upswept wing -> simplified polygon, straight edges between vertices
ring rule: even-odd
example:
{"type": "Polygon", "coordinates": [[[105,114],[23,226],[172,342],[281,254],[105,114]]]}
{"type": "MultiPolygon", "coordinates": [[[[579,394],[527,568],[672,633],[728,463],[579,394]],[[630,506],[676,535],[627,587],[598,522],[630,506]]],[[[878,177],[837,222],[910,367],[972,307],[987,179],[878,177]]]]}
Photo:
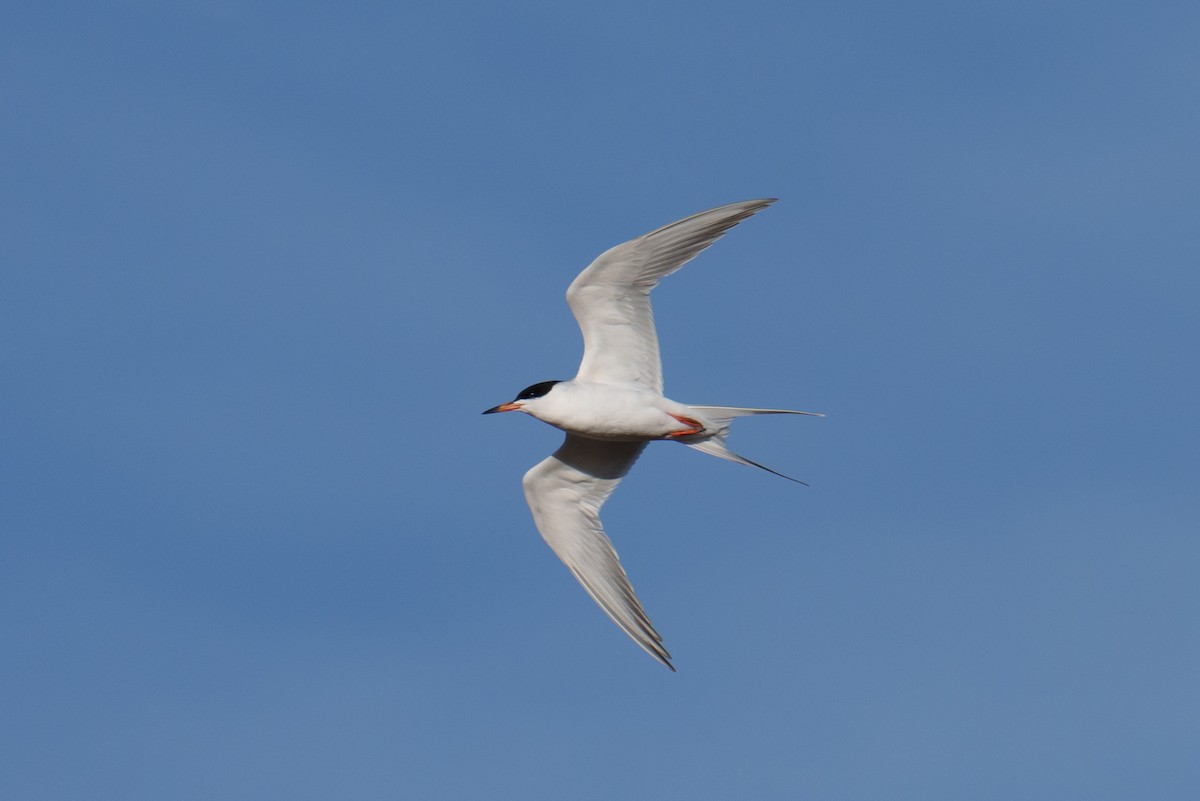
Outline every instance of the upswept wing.
{"type": "Polygon", "coordinates": [[[599,513],[601,507],[638,458],[646,443],[598,441],[568,434],[563,445],[552,455],[527,472],[523,481],[526,498],[537,527],[545,540],[591,596],[617,624],[645,651],[671,669],[670,656],[642,607],[601,524],[599,513]]]}
{"type": "Polygon", "coordinates": [[[567,301],[583,333],[585,353],[576,379],[606,383],[634,385],[662,393],[662,375],[658,343],[649,296],[660,279],[678,269],[718,239],[730,228],[774,202],[774,198],[747,201],[726,205],[685,218],[612,248],[599,256],[573,281],[567,291],[567,301]]]}

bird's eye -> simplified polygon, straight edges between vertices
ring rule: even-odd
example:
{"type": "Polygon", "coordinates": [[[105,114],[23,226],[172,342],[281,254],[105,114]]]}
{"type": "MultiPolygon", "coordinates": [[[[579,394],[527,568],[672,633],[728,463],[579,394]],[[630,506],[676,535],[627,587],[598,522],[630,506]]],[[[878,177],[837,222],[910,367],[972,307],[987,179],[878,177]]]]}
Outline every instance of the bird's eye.
{"type": "Polygon", "coordinates": [[[521,391],[517,396],[516,400],[527,400],[541,397],[547,394],[554,385],[561,382],[555,380],[542,382],[533,385],[521,391]]]}

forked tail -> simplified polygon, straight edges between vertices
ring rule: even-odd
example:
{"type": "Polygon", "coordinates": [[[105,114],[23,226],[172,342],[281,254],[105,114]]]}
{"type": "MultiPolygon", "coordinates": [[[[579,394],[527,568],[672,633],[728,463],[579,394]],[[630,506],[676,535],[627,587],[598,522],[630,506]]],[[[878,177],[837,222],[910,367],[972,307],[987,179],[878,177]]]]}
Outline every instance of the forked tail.
{"type": "Polygon", "coordinates": [[[738,417],[765,414],[792,414],[823,417],[824,415],[817,413],[789,410],[702,406],[691,406],[716,427],[716,431],[693,437],[682,437],[678,441],[700,451],[744,465],[756,467],[783,478],[807,486],[806,482],[788,476],[737,454],[727,448],[726,442],[732,420],[738,417]]]}

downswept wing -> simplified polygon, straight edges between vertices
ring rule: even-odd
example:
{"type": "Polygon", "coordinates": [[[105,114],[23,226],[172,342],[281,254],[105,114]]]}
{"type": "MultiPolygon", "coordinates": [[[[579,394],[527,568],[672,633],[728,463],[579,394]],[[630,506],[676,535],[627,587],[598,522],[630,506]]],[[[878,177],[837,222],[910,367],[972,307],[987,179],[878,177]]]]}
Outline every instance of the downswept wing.
{"type": "Polygon", "coordinates": [[[600,508],[638,458],[646,443],[598,441],[568,434],[563,445],[552,455],[528,471],[523,480],[526,498],[537,527],[545,540],[591,596],[617,625],[645,651],[672,670],[669,654],[662,645],[662,639],[643,610],[599,518],[600,508]]]}
{"type": "Polygon", "coordinates": [[[658,343],[649,296],[661,278],[677,270],[722,236],[730,228],[774,202],[774,198],[739,202],[720,207],[685,218],[612,248],[599,256],[573,281],[567,291],[567,301],[583,333],[584,354],[576,379],[603,383],[634,385],[662,393],[662,374],[658,343]]]}

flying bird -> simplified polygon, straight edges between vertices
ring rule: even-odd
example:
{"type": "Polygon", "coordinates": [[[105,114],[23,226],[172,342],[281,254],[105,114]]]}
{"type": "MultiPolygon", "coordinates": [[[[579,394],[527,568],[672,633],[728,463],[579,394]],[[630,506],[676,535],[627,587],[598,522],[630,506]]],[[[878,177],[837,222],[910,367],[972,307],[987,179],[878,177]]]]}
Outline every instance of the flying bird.
{"type": "Polygon", "coordinates": [[[676,441],[706,453],[795,480],[730,451],[725,445],[732,420],[741,416],[765,414],[815,414],[790,410],[688,405],[664,397],[659,349],[649,295],[662,278],[679,269],[738,223],[767,207],[774,198],[737,202],[687,217],[617,246],[601,254],[570,284],[565,297],[584,335],[584,353],[577,375],[571,380],[538,382],[522,390],[513,400],[486,410],[484,414],[520,411],[567,432],[563,446],[526,473],[523,480],[525,496],[540,534],[609,617],[646,652],[673,671],[671,658],[636,595],[600,520],[599,510],[651,440],[676,441]]]}

